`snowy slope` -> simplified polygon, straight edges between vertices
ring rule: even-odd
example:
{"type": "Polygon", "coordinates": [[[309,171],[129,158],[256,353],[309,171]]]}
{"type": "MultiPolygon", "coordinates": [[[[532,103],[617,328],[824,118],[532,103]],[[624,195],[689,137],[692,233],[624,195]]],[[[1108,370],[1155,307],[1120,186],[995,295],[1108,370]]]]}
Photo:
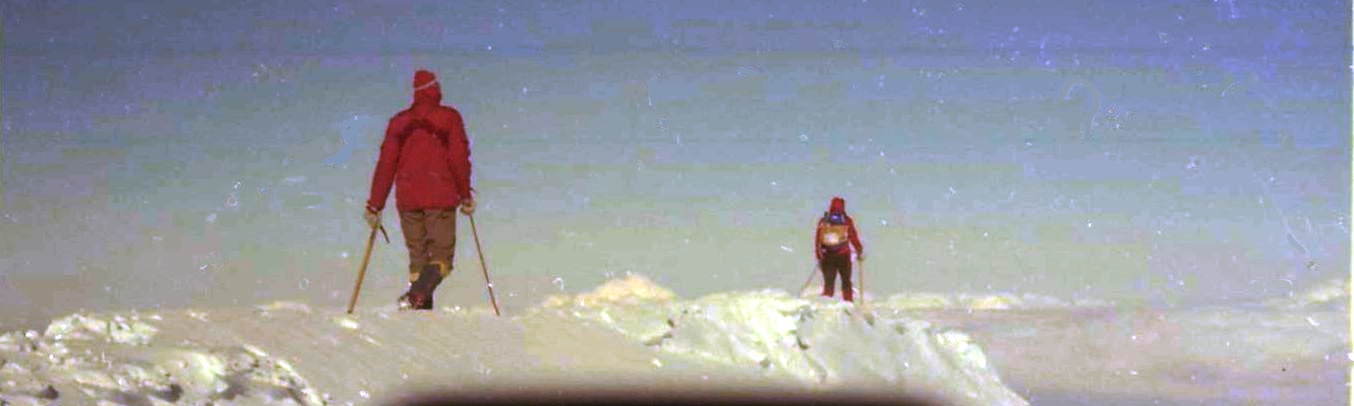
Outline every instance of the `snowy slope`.
{"type": "Polygon", "coordinates": [[[401,312],[388,305],[362,309],[351,317],[337,310],[288,301],[253,307],[70,315],[54,322],[43,332],[13,332],[0,336],[0,399],[11,404],[199,404],[373,404],[429,390],[520,394],[535,391],[621,391],[666,388],[683,393],[768,390],[805,394],[830,392],[931,398],[955,405],[1128,404],[1146,399],[1167,404],[1280,404],[1297,399],[1309,404],[1340,404],[1347,396],[1338,383],[1347,380],[1347,293],[1331,293],[1341,280],[1294,297],[1303,305],[1179,310],[1130,309],[1112,306],[1076,306],[1049,298],[960,295],[974,300],[945,302],[943,295],[914,295],[928,300],[908,300],[900,295],[865,309],[821,298],[797,298],[777,290],[718,293],[688,301],[638,275],[612,280],[587,294],[554,296],[518,314],[496,317],[486,308],[445,307],[435,312],[401,312]]]}
{"type": "Polygon", "coordinates": [[[353,316],[288,301],[249,309],[178,310],[154,313],[77,314],[53,322],[44,333],[4,334],[3,400],[16,404],[42,404],[50,397],[65,402],[216,404],[339,404],[376,402],[416,390],[495,388],[574,388],[679,387],[694,390],[728,388],[781,388],[789,390],[848,389],[866,393],[935,394],[958,405],[1023,405],[1028,403],[1003,385],[979,349],[965,334],[917,320],[865,317],[849,305],[819,300],[797,299],[775,291],[718,294],[685,302],[639,278],[613,281],[591,293],[554,299],[521,315],[498,318],[482,309],[413,313],[384,308],[364,310],[353,316]]]}

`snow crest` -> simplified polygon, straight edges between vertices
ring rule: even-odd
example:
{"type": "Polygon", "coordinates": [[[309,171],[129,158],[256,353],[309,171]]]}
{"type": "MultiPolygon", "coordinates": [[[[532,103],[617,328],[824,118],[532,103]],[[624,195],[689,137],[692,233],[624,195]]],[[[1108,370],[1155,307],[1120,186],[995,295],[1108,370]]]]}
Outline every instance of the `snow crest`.
{"type": "Polygon", "coordinates": [[[649,386],[669,382],[690,392],[756,384],[806,391],[835,390],[872,393],[934,396],[954,405],[1028,405],[1027,401],[1005,386],[979,346],[964,332],[922,321],[864,311],[850,303],[821,298],[797,298],[778,290],[717,293],[696,299],[683,299],[641,276],[612,280],[589,293],[555,296],[509,317],[495,317],[482,309],[411,312],[380,307],[349,314],[290,301],[250,307],[163,311],[155,313],[76,314],[55,321],[42,333],[31,331],[0,334],[0,402],[17,405],[61,403],[170,404],[371,404],[422,388],[521,388],[533,383],[579,379],[569,387],[585,388],[628,380],[649,386]]]}
{"type": "Polygon", "coordinates": [[[958,404],[1021,405],[1029,403],[1005,386],[978,346],[962,331],[934,326],[926,321],[878,316],[848,303],[819,298],[795,298],[780,290],[717,293],[692,301],[680,301],[642,277],[634,276],[609,282],[591,293],[547,301],[546,308],[566,309],[569,314],[608,326],[663,352],[736,367],[758,368],[769,374],[787,376],[817,388],[850,387],[892,388],[913,393],[935,393],[958,404]]]}
{"type": "Polygon", "coordinates": [[[110,401],[116,404],[252,404],[273,402],[316,405],[325,403],[287,361],[271,357],[261,349],[248,344],[220,347],[205,347],[187,343],[152,346],[158,330],[151,324],[163,319],[156,315],[104,316],[75,314],[52,322],[42,335],[32,331],[0,335],[0,378],[5,386],[0,397],[7,404],[17,405],[63,403],[69,399],[89,398],[110,401]]]}

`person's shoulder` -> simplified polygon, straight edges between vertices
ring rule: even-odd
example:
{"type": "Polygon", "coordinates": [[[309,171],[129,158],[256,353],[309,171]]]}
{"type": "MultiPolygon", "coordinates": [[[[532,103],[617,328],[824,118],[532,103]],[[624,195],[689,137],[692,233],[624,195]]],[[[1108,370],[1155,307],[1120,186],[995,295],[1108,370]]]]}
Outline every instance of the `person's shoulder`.
{"type": "Polygon", "coordinates": [[[412,106],[399,111],[392,116],[389,121],[394,122],[402,120],[408,120],[413,112],[412,106]]]}
{"type": "Polygon", "coordinates": [[[461,116],[460,112],[454,106],[448,105],[440,105],[433,109],[435,115],[440,118],[445,119],[460,120],[461,116]]]}

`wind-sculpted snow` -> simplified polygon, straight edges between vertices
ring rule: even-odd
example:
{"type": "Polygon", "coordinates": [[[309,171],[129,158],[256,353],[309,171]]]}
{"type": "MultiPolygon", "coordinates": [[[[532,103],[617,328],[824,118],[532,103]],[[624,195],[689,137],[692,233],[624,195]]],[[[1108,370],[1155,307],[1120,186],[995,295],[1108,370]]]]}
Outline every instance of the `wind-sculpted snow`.
{"type": "Polygon", "coordinates": [[[274,358],[259,348],[244,343],[228,346],[205,346],[189,342],[167,345],[154,345],[158,329],[151,325],[164,320],[158,316],[141,317],[137,315],[100,317],[76,314],[55,321],[41,334],[31,331],[0,336],[1,372],[5,386],[0,392],[0,399],[13,404],[49,404],[53,399],[63,403],[82,398],[129,405],[147,405],[168,403],[189,404],[253,404],[277,401],[316,404],[323,402],[286,361],[274,358]]]}
{"type": "Polygon", "coordinates": [[[590,293],[555,297],[516,316],[497,318],[484,309],[401,312],[390,306],[365,309],[350,317],[335,309],[314,309],[301,303],[283,302],[252,308],[180,310],[151,313],[76,314],[55,321],[43,332],[13,332],[0,336],[0,401],[13,405],[106,403],[130,405],[183,404],[374,404],[420,390],[442,389],[570,387],[606,389],[667,386],[692,391],[758,387],[805,391],[833,390],[930,397],[961,405],[1023,405],[1028,403],[1003,385],[981,351],[965,334],[921,321],[868,316],[851,305],[822,299],[798,299],[780,291],[729,292],[686,301],[638,276],[609,282],[590,293]]]}
{"type": "Polygon", "coordinates": [[[1106,396],[1168,396],[1186,402],[1281,404],[1287,398],[1318,405],[1345,398],[1338,383],[1346,381],[1348,281],[1337,279],[1264,306],[1249,308],[1139,309],[1029,295],[906,293],[860,306],[819,297],[799,298],[778,290],[718,293],[686,300],[644,278],[635,276],[610,281],[588,293],[550,297],[538,306],[498,318],[485,306],[464,310],[447,306],[433,312],[402,312],[391,305],[363,308],[353,315],[296,302],[280,302],[253,307],[75,314],[53,321],[45,330],[0,334],[0,404],[120,404],[124,405],[209,404],[374,404],[423,391],[616,391],[661,388],[689,393],[763,389],[787,393],[845,393],[921,397],[952,405],[1027,405],[1040,393],[1097,393],[1106,396]],[[1017,395],[997,373],[1025,390],[1017,395]]]}
{"type": "Polygon", "coordinates": [[[925,321],[876,317],[846,303],[824,299],[799,299],[778,290],[718,293],[692,301],[674,301],[675,295],[652,286],[646,279],[635,277],[611,281],[593,293],[567,298],[556,297],[546,303],[545,309],[564,309],[574,316],[600,322],[663,352],[731,366],[760,368],[768,374],[784,376],[818,387],[851,386],[855,387],[888,388],[915,393],[938,393],[953,402],[989,405],[1028,404],[1002,384],[996,372],[990,367],[982,350],[960,331],[935,327],[925,321]]]}

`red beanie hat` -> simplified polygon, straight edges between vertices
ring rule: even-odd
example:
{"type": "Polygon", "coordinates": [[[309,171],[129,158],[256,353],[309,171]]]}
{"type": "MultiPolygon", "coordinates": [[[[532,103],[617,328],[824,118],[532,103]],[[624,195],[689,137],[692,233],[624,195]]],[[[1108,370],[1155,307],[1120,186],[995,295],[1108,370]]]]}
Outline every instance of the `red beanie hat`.
{"type": "Polygon", "coordinates": [[[413,87],[415,91],[423,90],[437,84],[436,76],[432,72],[425,70],[419,70],[415,72],[413,82],[413,87]]]}

